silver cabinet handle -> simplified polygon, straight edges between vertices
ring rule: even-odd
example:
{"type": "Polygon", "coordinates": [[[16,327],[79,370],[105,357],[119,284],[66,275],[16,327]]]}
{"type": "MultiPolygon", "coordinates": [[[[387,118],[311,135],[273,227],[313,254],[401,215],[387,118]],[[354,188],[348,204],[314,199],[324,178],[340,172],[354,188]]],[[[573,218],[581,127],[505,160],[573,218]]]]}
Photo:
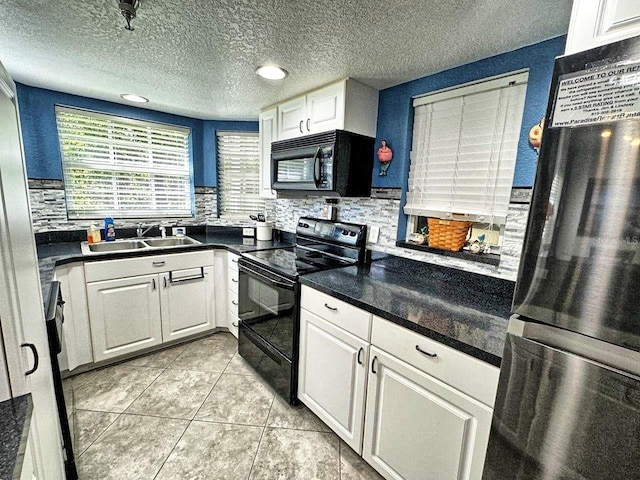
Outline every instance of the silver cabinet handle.
{"type": "Polygon", "coordinates": [[[304,121],[302,119],[299,124],[299,127],[300,133],[304,133],[303,129],[303,125],[304,121]]]}
{"type": "Polygon", "coordinates": [[[153,266],[156,267],[164,266],[166,262],[164,261],[153,261],[153,266]]]}
{"type": "Polygon", "coordinates": [[[436,358],[437,356],[437,354],[428,352],[422,349],[421,349],[419,345],[415,345],[417,346],[415,347],[417,351],[431,358],[436,358]]]}
{"type": "Polygon", "coordinates": [[[362,347],[358,350],[357,359],[358,364],[362,365],[361,355],[364,351],[364,348],[362,347]]]}
{"type": "Polygon", "coordinates": [[[306,124],[307,131],[311,132],[310,131],[310,118],[308,118],[306,124]]]}
{"type": "Polygon", "coordinates": [[[330,306],[326,303],[324,304],[325,308],[326,308],[330,310],[335,312],[336,311],[339,309],[336,307],[332,307],[330,306]]]}
{"type": "Polygon", "coordinates": [[[373,356],[375,357],[372,359],[371,367],[371,371],[373,374],[377,374],[377,372],[379,371],[375,370],[375,365],[377,360],[377,356],[373,356]]]}
{"type": "Polygon", "coordinates": [[[232,278],[231,281],[235,283],[238,283],[238,279],[232,278]]]}
{"type": "Polygon", "coordinates": [[[155,291],[156,289],[156,280],[154,279],[152,279],[152,291],[155,291]]]}
{"type": "Polygon", "coordinates": [[[233,300],[232,301],[231,303],[235,306],[238,306],[238,302],[233,300]]]}
{"type": "Polygon", "coordinates": [[[165,290],[167,287],[167,278],[165,277],[163,277],[163,283],[165,290]]]}
{"type": "Polygon", "coordinates": [[[238,262],[238,260],[237,259],[233,259],[231,260],[232,262],[237,264],[238,262]]]}

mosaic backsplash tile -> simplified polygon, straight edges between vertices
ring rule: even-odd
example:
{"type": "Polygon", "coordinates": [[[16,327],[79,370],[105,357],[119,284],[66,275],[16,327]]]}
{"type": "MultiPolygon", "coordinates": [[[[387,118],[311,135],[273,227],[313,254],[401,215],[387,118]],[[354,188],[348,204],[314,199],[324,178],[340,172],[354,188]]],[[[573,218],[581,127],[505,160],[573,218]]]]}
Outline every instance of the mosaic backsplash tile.
{"type": "MultiPolygon", "coordinates": [[[[528,216],[530,192],[522,189],[514,190],[506,224],[500,264],[495,266],[424,252],[406,249],[396,246],[398,214],[400,208],[399,191],[377,192],[377,198],[353,198],[339,199],[338,220],[380,227],[380,234],[377,242],[369,245],[369,249],[422,261],[515,281],[517,274],[528,216]]],[[[72,230],[89,227],[93,220],[67,220],[63,182],[55,180],[29,180],[31,206],[35,233],[56,230],[72,230]]],[[[265,214],[280,230],[294,232],[299,216],[320,216],[326,197],[308,197],[304,198],[267,200],[265,214]]],[[[216,189],[211,187],[196,187],[195,192],[195,203],[196,217],[188,219],[179,219],[181,225],[242,226],[252,226],[253,222],[248,218],[218,218],[216,189]]],[[[135,227],[141,222],[146,224],[157,223],[158,219],[115,219],[118,227],[135,227]]],[[[178,219],[163,219],[162,225],[175,225],[178,219]]]]}

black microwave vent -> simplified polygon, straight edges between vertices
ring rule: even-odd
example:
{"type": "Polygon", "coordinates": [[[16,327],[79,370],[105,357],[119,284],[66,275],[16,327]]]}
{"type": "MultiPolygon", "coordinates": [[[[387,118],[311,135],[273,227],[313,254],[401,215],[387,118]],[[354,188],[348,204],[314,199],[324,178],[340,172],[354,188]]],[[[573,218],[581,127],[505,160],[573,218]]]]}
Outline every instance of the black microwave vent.
{"type": "Polygon", "coordinates": [[[272,153],[296,148],[300,148],[317,146],[325,144],[334,144],[336,140],[336,130],[317,134],[309,135],[297,138],[273,142],[271,148],[272,153]]]}

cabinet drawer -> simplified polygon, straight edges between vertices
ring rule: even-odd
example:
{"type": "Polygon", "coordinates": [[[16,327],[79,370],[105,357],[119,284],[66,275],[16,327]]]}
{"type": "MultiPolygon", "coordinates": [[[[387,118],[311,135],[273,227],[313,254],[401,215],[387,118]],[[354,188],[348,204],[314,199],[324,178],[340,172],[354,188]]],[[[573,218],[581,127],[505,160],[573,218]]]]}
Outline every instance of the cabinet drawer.
{"type": "Polygon", "coordinates": [[[231,334],[232,333],[237,339],[238,337],[238,329],[239,321],[238,317],[233,314],[232,312],[228,312],[228,328],[231,334]]]}
{"type": "Polygon", "coordinates": [[[370,339],[371,323],[372,315],[369,313],[345,302],[306,286],[302,286],[301,295],[301,307],[315,314],[329,322],[367,341],[370,339]]]}
{"type": "Polygon", "coordinates": [[[174,270],[181,270],[206,266],[213,266],[213,251],[201,251],[194,252],[137,257],[114,260],[92,261],[86,262],[84,266],[85,272],[85,279],[87,283],[92,282],[120,278],[166,272],[174,270]]]}
{"type": "Polygon", "coordinates": [[[432,376],[465,393],[489,406],[493,407],[498,384],[499,368],[477,359],[436,341],[392,323],[374,315],[371,339],[372,344],[432,376]]]}
{"type": "Polygon", "coordinates": [[[230,291],[229,290],[228,299],[228,308],[230,313],[232,313],[234,317],[238,317],[238,294],[234,292],[230,291]]]}
{"type": "Polygon", "coordinates": [[[239,275],[238,270],[229,269],[228,274],[228,289],[229,291],[235,293],[237,298],[238,289],[239,275]]]}
{"type": "Polygon", "coordinates": [[[238,269],[238,261],[240,257],[239,255],[234,254],[230,252],[228,252],[228,258],[227,256],[228,262],[228,269],[237,271],[238,269]]]}

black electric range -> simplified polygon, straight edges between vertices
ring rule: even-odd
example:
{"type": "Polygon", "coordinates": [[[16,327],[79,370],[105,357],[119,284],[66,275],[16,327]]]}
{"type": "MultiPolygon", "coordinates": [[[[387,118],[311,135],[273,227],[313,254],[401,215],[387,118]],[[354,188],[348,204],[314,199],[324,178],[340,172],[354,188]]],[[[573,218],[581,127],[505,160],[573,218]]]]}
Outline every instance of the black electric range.
{"type": "Polygon", "coordinates": [[[367,226],[303,217],[299,220],[296,230],[297,238],[295,247],[270,249],[243,253],[238,263],[239,269],[238,309],[239,323],[239,353],[277,391],[292,404],[297,403],[297,386],[300,286],[297,278],[301,275],[328,269],[365,263],[367,226]]]}

